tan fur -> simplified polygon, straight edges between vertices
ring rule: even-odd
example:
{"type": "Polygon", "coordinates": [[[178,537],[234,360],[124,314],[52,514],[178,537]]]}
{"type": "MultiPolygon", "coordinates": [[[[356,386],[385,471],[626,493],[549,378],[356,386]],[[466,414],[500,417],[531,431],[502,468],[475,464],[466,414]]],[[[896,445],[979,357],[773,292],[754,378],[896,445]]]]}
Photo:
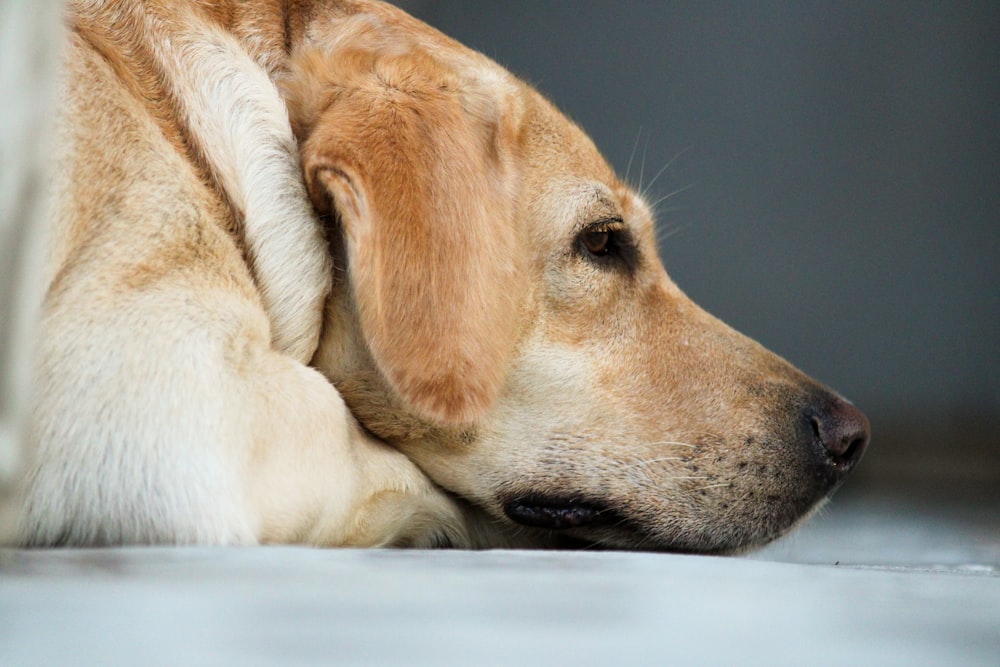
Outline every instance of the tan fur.
{"type": "MultiPolygon", "coordinates": [[[[731,551],[762,543],[786,531],[824,499],[842,478],[817,442],[826,423],[862,420],[843,402],[773,355],[698,309],[670,282],[656,254],[652,217],[645,203],[614,175],[588,138],[538,94],[493,63],[390,6],[370,1],[201,3],[181,11],[174,2],[76,2],[68,51],[56,243],[42,329],[31,465],[26,476],[21,541],[28,544],[162,542],[303,542],[328,545],[550,545],[572,540],[617,547],[731,551]],[[297,211],[310,199],[325,228],[309,212],[276,219],[265,208],[256,219],[242,175],[273,161],[281,178],[261,181],[297,211]],[[212,58],[246,84],[215,105],[200,104],[198,81],[215,81],[212,58]],[[589,256],[580,235],[599,227],[617,240],[611,259],[589,256]],[[298,145],[285,149],[273,112],[280,91],[298,145]],[[551,511],[568,524],[521,528],[524,512],[551,511]],[[261,165],[240,162],[258,140],[279,147],[261,165]],[[280,170],[290,151],[301,151],[302,181],[280,170]],[[260,112],[258,125],[235,116],[243,94],[260,112]],[[180,44],[198,53],[207,40],[209,63],[186,60],[180,44]],[[227,140],[221,133],[227,122],[249,132],[227,140]]],[[[839,429],[865,446],[862,428],[839,429]]]]}
{"type": "Polygon", "coordinates": [[[516,173],[504,146],[499,105],[476,79],[441,69],[433,58],[415,48],[402,55],[383,54],[377,46],[358,39],[322,56],[307,49],[292,55],[292,73],[287,86],[293,122],[309,135],[303,146],[304,171],[318,209],[328,212],[334,198],[350,257],[352,283],[364,335],[380,370],[417,411],[444,421],[470,422],[482,416],[498,394],[519,328],[518,317],[524,277],[517,237],[513,234],[516,173]],[[323,101],[323,117],[311,121],[299,110],[318,94],[323,101]]]}

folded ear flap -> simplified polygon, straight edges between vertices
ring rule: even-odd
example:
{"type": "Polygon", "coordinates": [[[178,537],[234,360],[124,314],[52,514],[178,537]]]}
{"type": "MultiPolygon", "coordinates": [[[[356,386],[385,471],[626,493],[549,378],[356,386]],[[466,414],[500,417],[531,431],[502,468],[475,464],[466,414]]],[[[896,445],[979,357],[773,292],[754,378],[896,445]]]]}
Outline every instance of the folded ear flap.
{"type": "Polygon", "coordinates": [[[520,326],[523,238],[515,223],[516,192],[509,154],[498,102],[485,98],[476,99],[436,73],[431,78],[417,56],[382,58],[357,65],[369,74],[364,81],[332,89],[302,148],[307,184],[318,209],[334,209],[346,237],[349,274],[362,330],[378,368],[399,396],[423,416],[442,423],[469,423],[481,418],[500,392],[520,326]]]}

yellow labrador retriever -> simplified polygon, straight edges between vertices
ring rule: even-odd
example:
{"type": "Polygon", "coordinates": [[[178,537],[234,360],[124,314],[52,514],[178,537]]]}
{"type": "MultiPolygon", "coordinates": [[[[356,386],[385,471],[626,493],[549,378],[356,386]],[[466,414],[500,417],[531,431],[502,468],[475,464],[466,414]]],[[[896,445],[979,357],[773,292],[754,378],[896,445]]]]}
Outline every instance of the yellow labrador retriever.
{"type": "Polygon", "coordinates": [[[33,546],[163,543],[463,546],[572,546],[732,553],[764,543],[787,531],[826,499],[858,461],[869,440],[867,418],[843,399],[699,309],[670,281],[657,256],[649,207],[607,165],[588,138],[539,94],[490,61],[388,5],[366,0],[273,0],[182,3],[165,0],[75,0],[69,9],[48,289],[43,311],[18,541],[33,546]]]}

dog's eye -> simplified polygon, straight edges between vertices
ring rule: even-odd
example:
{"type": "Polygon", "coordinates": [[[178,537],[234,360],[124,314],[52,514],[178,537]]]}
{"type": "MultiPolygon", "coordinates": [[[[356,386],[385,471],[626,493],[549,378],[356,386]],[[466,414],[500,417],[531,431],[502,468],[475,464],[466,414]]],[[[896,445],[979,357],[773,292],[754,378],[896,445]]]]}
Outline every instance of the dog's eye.
{"type": "Polygon", "coordinates": [[[592,223],[579,232],[576,241],[577,252],[580,256],[605,269],[622,269],[633,272],[638,262],[638,252],[629,230],[619,218],[611,218],[592,223]]]}
{"type": "Polygon", "coordinates": [[[584,246],[589,253],[597,257],[605,256],[610,252],[612,237],[612,233],[608,230],[591,230],[583,233],[581,240],[584,246]]]}

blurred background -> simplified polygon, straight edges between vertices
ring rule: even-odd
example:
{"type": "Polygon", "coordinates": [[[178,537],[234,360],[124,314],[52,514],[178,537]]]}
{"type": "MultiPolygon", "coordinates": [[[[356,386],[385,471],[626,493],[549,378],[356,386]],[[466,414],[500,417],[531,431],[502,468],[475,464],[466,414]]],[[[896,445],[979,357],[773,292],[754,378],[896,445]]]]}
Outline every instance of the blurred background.
{"type": "MultiPolygon", "coordinates": [[[[868,412],[874,426],[874,442],[859,470],[820,518],[750,558],[785,562],[613,553],[422,552],[283,549],[0,550],[0,664],[132,664],[144,653],[170,663],[261,664],[353,662],[367,664],[574,664],[644,663],[801,665],[806,654],[811,664],[995,665],[1000,645],[1000,436],[1000,2],[857,2],[571,1],[397,0],[409,12],[492,57],[538,87],[583,126],[618,170],[660,202],[661,253],[673,278],[701,305],[848,396],[868,412]]],[[[30,279],[40,245],[25,223],[44,220],[45,165],[54,67],[58,3],[0,0],[0,136],[0,500],[16,455],[13,448],[31,329],[12,327],[11,310],[29,314],[41,281],[30,279]],[[16,264],[28,269],[15,286],[16,264]]]]}
{"type": "MultiPolygon", "coordinates": [[[[913,494],[925,493],[924,481],[976,482],[988,497],[1000,530],[1000,2],[681,2],[397,0],[397,4],[458,40],[480,50],[539,88],[589,133],[617,170],[658,202],[662,256],[672,277],[697,303],[849,397],[870,414],[874,442],[849,489],[872,479],[898,478],[913,494]]],[[[47,107],[57,52],[44,32],[57,24],[58,3],[34,3],[0,1],[0,76],[15,103],[0,105],[0,163],[39,165],[46,152],[50,116],[31,109],[47,107]]],[[[16,458],[9,426],[15,387],[25,385],[16,339],[30,340],[27,328],[19,334],[6,314],[18,301],[34,303],[32,280],[13,281],[17,263],[33,266],[31,241],[17,222],[34,216],[48,176],[40,169],[0,169],[0,478],[0,489],[16,458]]]]}
{"type": "Polygon", "coordinates": [[[859,474],[1000,480],[1000,2],[670,2],[409,0],[396,3],[459,41],[480,50],[537,87],[586,130],[616,169],[658,201],[662,256],[672,278],[700,305],[852,399],[870,415],[875,438],[859,474]]]}

